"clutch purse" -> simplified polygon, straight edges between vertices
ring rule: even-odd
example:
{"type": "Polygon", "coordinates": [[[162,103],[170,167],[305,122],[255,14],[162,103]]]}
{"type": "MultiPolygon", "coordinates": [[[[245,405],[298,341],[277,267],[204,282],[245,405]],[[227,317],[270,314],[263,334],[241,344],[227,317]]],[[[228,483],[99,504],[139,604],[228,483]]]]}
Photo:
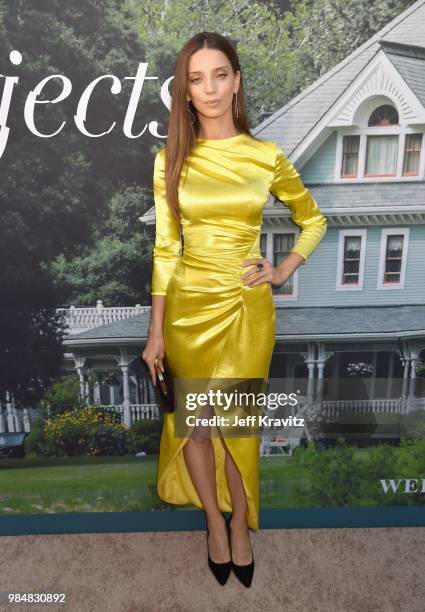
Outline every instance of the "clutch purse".
{"type": "Polygon", "coordinates": [[[170,370],[165,358],[163,359],[164,371],[161,370],[159,363],[155,362],[154,365],[157,375],[157,384],[153,387],[156,389],[159,402],[162,411],[167,412],[174,412],[174,401],[173,382],[170,370]]]}
{"type": "MultiPolygon", "coordinates": [[[[154,366],[156,374],[156,385],[153,385],[155,395],[161,411],[164,412],[174,412],[175,407],[174,404],[174,398],[173,381],[169,366],[168,366],[166,358],[163,358],[164,371],[162,371],[158,362],[154,361],[154,366]]],[[[146,363],[140,354],[140,357],[150,375],[149,369],[146,363]]]]}

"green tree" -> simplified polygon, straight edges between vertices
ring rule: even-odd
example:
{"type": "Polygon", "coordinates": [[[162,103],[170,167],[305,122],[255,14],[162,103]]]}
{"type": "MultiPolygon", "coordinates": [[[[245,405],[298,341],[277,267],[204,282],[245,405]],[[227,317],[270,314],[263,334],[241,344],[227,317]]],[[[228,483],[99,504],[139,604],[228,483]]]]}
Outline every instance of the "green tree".
{"type": "Polygon", "coordinates": [[[176,56],[183,44],[192,36],[201,31],[216,31],[234,41],[243,67],[247,100],[248,113],[251,125],[255,126],[266,111],[272,111],[278,108],[287,100],[286,75],[291,70],[292,52],[285,21],[276,5],[259,1],[247,2],[243,0],[235,0],[231,2],[223,0],[179,0],[177,11],[174,3],[155,0],[127,0],[128,5],[135,14],[141,39],[149,51],[149,58],[155,68],[154,73],[159,74],[162,68],[166,68],[167,74],[162,74],[164,79],[173,74],[176,56]]]}
{"type": "Polygon", "coordinates": [[[350,54],[401,13],[414,3],[410,0],[292,0],[292,11],[286,14],[285,21],[290,33],[289,38],[291,47],[294,51],[293,80],[294,94],[305,88],[350,54]]]}
{"type": "Polygon", "coordinates": [[[67,289],[75,306],[94,306],[97,300],[102,300],[104,306],[125,306],[146,302],[151,283],[152,237],[152,229],[144,228],[136,219],[152,205],[150,194],[147,189],[130,186],[113,194],[107,204],[108,208],[105,212],[105,219],[94,231],[93,244],[82,253],[68,260],[63,256],[58,256],[51,266],[56,282],[67,289]]]}
{"type": "MultiPolygon", "coordinates": [[[[112,193],[129,184],[145,184],[150,180],[151,168],[141,162],[143,147],[135,148],[134,141],[123,134],[122,126],[133,81],[124,79],[135,75],[138,63],[147,56],[130,15],[121,0],[77,0],[71,3],[40,0],[7,2],[0,0],[0,74],[19,76],[19,86],[15,87],[7,124],[10,131],[7,144],[0,160],[2,171],[0,186],[0,281],[1,291],[0,314],[0,393],[10,389],[20,403],[35,403],[61,368],[63,322],[54,310],[69,300],[69,285],[56,283],[49,264],[57,257],[69,258],[87,252],[87,247],[96,237],[94,230],[103,216],[112,193]],[[31,133],[24,120],[24,108],[27,95],[42,79],[53,74],[65,75],[72,83],[72,93],[60,103],[36,105],[34,117],[36,127],[41,133],[52,134],[65,122],[62,132],[51,138],[42,138],[31,133]],[[86,118],[86,128],[93,133],[105,132],[116,120],[116,126],[109,134],[100,138],[90,138],[79,131],[74,121],[78,101],[85,87],[97,77],[106,74],[115,74],[123,83],[120,95],[111,94],[111,80],[100,82],[93,95],[86,118]],[[9,55],[14,49],[22,53],[22,63],[15,67],[9,60],[9,55]]],[[[143,100],[143,115],[134,122],[133,133],[141,132],[148,116],[157,116],[157,93],[152,86],[143,100]]],[[[62,82],[55,78],[47,83],[40,98],[53,101],[62,91],[62,82]]],[[[140,139],[150,148],[154,140],[144,134],[140,139]]]]}

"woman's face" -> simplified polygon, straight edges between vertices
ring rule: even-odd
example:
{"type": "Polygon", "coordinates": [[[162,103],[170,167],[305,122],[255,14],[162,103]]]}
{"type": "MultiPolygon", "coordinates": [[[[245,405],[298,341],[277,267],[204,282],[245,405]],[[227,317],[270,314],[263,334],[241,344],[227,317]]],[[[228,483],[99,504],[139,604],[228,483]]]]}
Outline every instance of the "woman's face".
{"type": "Polygon", "coordinates": [[[208,117],[221,117],[227,113],[232,114],[232,103],[234,94],[239,90],[240,72],[234,74],[230,63],[226,55],[221,51],[215,49],[203,48],[192,54],[190,58],[188,68],[188,101],[191,100],[199,114],[208,117]]]}

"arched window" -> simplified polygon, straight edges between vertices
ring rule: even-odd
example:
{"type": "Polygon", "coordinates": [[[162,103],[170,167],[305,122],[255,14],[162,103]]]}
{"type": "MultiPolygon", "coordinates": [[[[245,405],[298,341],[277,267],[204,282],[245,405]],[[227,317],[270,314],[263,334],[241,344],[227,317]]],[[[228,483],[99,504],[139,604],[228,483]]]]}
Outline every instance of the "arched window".
{"type": "MultiPolygon", "coordinates": [[[[399,137],[395,134],[393,135],[383,134],[379,135],[368,136],[367,141],[365,172],[365,176],[395,176],[397,164],[398,146],[399,137]]],[[[368,127],[378,127],[383,128],[393,125],[398,125],[399,120],[397,111],[392,105],[386,104],[378,107],[372,112],[369,118],[368,127]]]]}
{"type": "Polygon", "coordinates": [[[355,127],[342,136],[340,177],[346,179],[365,179],[409,177],[418,176],[423,165],[423,132],[419,131],[413,133],[409,126],[400,125],[398,110],[393,104],[388,103],[378,105],[370,114],[366,125],[355,127]]]}
{"type": "Polygon", "coordinates": [[[372,112],[369,118],[368,125],[369,127],[374,126],[399,125],[399,118],[397,109],[390,105],[386,104],[378,107],[372,112]]]}

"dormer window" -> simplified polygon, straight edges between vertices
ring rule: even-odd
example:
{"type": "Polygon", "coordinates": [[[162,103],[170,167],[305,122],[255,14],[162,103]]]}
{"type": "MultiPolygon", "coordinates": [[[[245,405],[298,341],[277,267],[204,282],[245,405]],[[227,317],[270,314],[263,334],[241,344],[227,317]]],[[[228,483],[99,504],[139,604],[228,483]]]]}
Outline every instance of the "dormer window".
{"type": "Polygon", "coordinates": [[[421,148],[422,148],[423,133],[406,134],[404,157],[403,176],[417,176],[419,172],[421,148]]]}
{"type": "Polygon", "coordinates": [[[367,143],[365,171],[365,176],[396,176],[398,145],[398,136],[386,135],[380,136],[367,136],[367,143]]]}
{"type": "Polygon", "coordinates": [[[388,103],[377,105],[374,109],[369,103],[368,110],[359,118],[357,126],[342,129],[338,139],[339,145],[337,180],[385,180],[389,178],[412,178],[422,176],[424,171],[423,132],[419,131],[413,131],[408,125],[400,125],[398,109],[393,105],[388,103]]]}
{"type": "Polygon", "coordinates": [[[360,136],[356,135],[351,136],[344,136],[343,143],[344,148],[343,153],[342,176],[345,177],[357,177],[358,169],[360,136]]]}

